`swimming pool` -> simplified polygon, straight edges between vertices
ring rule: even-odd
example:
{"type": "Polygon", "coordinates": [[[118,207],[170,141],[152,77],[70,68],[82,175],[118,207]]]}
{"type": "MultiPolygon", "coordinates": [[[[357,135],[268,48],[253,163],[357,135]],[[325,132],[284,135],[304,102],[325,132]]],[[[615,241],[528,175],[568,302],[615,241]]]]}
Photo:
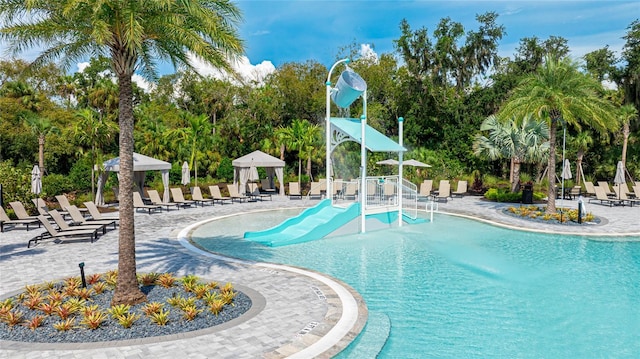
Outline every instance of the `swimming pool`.
{"type": "MultiPolygon", "coordinates": [[[[299,212],[298,209],[263,212],[230,217],[210,222],[194,230],[191,240],[201,248],[239,258],[296,265],[320,271],[343,280],[361,293],[371,313],[387,315],[391,325],[390,334],[380,353],[379,358],[542,357],[546,358],[587,357],[636,357],[640,351],[640,242],[585,239],[577,236],[562,236],[514,231],[452,216],[436,215],[434,222],[273,248],[242,240],[244,231],[267,228],[299,212]]],[[[347,349],[345,356],[357,357],[358,347],[347,349]]]]}

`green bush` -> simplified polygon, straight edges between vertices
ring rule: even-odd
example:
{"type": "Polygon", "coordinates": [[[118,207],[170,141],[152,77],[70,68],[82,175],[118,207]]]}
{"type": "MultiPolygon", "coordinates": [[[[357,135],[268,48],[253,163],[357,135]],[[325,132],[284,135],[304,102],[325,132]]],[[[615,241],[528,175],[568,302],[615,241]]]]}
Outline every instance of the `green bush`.
{"type": "MultiPolygon", "coordinates": [[[[520,203],[522,199],[522,192],[511,192],[507,189],[499,188],[491,188],[485,192],[484,197],[489,200],[499,202],[520,203]]],[[[539,201],[545,197],[545,194],[540,192],[534,192],[533,197],[534,201],[539,201]]]]}
{"type": "Polygon", "coordinates": [[[234,171],[234,170],[231,159],[227,157],[224,157],[221,161],[216,173],[216,177],[220,179],[222,179],[227,182],[231,181],[233,179],[234,171]]]}
{"type": "Polygon", "coordinates": [[[70,177],[59,174],[51,174],[43,177],[43,195],[48,196],[53,196],[58,195],[76,190],[75,184],[70,178],[70,177]]]}
{"type": "MultiPolygon", "coordinates": [[[[69,173],[69,180],[73,183],[74,187],[73,190],[80,191],[91,191],[91,170],[92,166],[90,158],[84,158],[77,161],[72,167],[69,173]]],[[[96,175],[96,183],[97,181],[97,173],[96,175]]]]}
{"type": "Polygon", "coordinates": [[[0,162],[0,184],[2,184],[3,200],[3,204],[6,208],[9,202],[15,201],[19,201],[26,205],[32,204],[30,199],[34,196],[30,191],[31,189],[31,169],[21,169],[13,166],[10,161],[0,162]]]}

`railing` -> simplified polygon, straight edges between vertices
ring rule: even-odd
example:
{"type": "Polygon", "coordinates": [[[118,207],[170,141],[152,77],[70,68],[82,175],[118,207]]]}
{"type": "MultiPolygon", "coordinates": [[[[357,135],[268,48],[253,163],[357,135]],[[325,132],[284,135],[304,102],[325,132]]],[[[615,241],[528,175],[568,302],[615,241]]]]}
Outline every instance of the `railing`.
{"type": "Polygon", "coordinates": [[[402,191],[403,196],[402,203],[403,214],[407,216],[412,219],[416,219],[418,210],[417,186],[413,183],[403,178],[402,183],[403,188],[402,191]]]}

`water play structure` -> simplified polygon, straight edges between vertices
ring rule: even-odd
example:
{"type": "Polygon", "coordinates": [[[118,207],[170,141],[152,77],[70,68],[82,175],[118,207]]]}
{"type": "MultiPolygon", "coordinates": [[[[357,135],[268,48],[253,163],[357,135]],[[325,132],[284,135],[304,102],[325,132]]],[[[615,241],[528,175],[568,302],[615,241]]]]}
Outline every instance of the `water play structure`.
{"type": "Polygon", "coordinates": [[[368,229],[378,229],[417,221],[417,187],[412,183],[402,178],[403,154],[406,150],[403,146],[403,117],[398,118],[399,132],[399,144],[367,124],[367,109],[366,82],[348,66],[350,59],[343,59],[336,62],[330,69],[326,83],[326,120],[325,124],[326,168],[326,180],[313,185],[311,190],[319,189],[325,199],[316,205],[270,229],[256,232],[245,232],[245,239],[271,246],[278,246],[305,242],[333,235],[352,233],[364,233],[368,229]],[[338,145],[348,141],[360,143],[361,153],[361,161],[358,179],[344,181],[332,177],[332,160],[331,155],[338,145]],[[390,176],[367,176],[367,151],[397,153],[398,157],[398,174],[390,176]],[[362,98],[362,114],[359,118],[331,117],[331,99],[339,109],[348,109],[358,98],[362,98]],[[333,88],[330,75],[336,67],[343,62],[346,66],[333,88]],[[313,188],[314,185],[323,188],[313,188]]]}

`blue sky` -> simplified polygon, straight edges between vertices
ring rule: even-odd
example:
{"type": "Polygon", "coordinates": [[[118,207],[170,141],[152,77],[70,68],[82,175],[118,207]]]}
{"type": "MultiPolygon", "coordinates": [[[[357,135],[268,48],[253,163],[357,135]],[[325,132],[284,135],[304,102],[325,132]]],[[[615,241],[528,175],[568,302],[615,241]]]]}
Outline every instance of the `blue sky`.
{"type": "Polygon", "coordinates": [[[267,60],[277,67],[287,62],[302,62],[313,59],[329,67],[335,60],[340,48],[355,43],[372,45],[378,54],[394,52],[393,41],[400,37],[399,23],[406,18],[413,30],[425,27],[431,33],[441,18],[448,17],[463,24],[466,30],[477,29],[476,15],[492,10],[499,14],[498,23],[505,26],[507,34],[500,42],[500,56],[510,56],[514,53],[520,38],[536,36],[544,40],[552,35],[564,37],[569,40],[569,45],[576,57],[607,45],[614,51],[619,51],[624,43],[623,37],[630,23],[640,17],[640,1],[544,1],[430,1],[426,0],[406,1],[376,1],[354,0],[347,1],[291,0],[274,1],[270,0],[238,0],[237,4],[243,12],[244,22],[240,28],[240,35],[246,42],[246,54],[251,64],[258,64],[267,60]]]}

